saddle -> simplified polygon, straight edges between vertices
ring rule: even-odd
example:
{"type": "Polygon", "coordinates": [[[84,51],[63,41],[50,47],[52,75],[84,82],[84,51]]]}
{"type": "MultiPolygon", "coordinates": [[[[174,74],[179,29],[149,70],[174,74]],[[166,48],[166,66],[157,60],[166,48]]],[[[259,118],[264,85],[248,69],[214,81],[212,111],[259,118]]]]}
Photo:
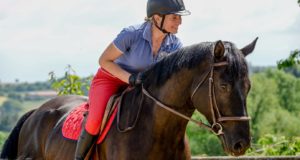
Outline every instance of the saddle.
{"type": "MultiPolygon", "coordinates": [[[[64,122],[63,123],[62,130],[62,134],[65,138],[73,140],[78,140],[79,137],[86,118],[88,113],[88,108],[89,104],[86,102],[74,108],[67,116],[64,122]]],[[[103,141],[107,134],[117,113],[118,105],[122,105],[120,101],[125,93],[132,89],[128,88],[123,91],[111,96],[107,104],[104,114],[99,134],[97,142],[97,144],[101,143],[103,141]]]]}
{"type": "MultiPolygon", "coordinates": [[[[120,93],[114,94],[116,95],[111,96],[107,104],[104,114],[100,130],[100,136],[101,134],[102,133],[103,133],[105,127],[111,116],[112,116],[118,105],[121,105],[120,100],[124,94],[123,95],[121,91],[120,93]]],[[[126,91],[125,89],[124,93],[126,91]]]]}

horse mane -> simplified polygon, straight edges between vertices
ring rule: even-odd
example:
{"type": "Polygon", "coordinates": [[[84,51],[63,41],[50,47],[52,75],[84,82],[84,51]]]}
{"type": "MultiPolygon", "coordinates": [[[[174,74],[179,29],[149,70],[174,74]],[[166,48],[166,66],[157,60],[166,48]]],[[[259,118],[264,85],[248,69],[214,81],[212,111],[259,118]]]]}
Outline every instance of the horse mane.
{"type": "Polygon", "coordinates": [[[242,78],[248,75],[248,66],[244,56],[242,53],[233,43],[225,41],[224,43],[225,45],[226,50],[227,48],[227,54],[225,56],[228,63],[229,64],[227,68],[228,70],[229,77],[231,77],[231,81],[242,78]],[[226,47],[226,46],[228,46],[230,47],[226,47]]]}
{"type": "MultiPolygon", "coordinates": [[[[191,69],[198,66],[203,61],[211,60],[214,46],[214,42],[203,42],[193,45],[184,47],[165,57],[147,69],[144,73],[145,78],[144,82],[144,86],[154,85],[154,86],[158,87],[162,85],[175,73],[185,68],[187,69],[191,69]]],[[[226,61],[229,63],[227,68],[229,73],[233,80],[239,77],[244,76],[248,73],[247,66],[244,57],[241,53],[235,46],[232,42],[223,41],[224,45],[226,46],[227,52],[225,52],[226,61]]]]}

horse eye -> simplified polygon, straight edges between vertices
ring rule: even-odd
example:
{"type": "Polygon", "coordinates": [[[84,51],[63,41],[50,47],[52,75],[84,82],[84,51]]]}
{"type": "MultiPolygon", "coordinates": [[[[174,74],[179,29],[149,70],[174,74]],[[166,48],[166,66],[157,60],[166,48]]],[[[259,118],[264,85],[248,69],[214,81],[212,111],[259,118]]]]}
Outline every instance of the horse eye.
{"type": "Polygon", "coordinates": [[[227,84],[221,84],[220,86],[222,90],[222,91],[227,92],[231,91],[230,90],[230,86],[227,84]]]}
{"type": "Polygon", "coordinates": [[[221,88],[222,90],[226,90],[227,86],[226,84],[221,84],[221,88]]]}

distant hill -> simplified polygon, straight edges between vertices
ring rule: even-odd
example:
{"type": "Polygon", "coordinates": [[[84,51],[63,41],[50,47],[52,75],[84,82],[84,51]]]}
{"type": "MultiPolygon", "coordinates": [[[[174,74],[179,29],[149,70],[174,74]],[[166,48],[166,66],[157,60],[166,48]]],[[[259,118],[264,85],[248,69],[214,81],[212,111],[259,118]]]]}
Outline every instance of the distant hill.
{"type": "Polygon", "coordinates": [[[48,82],[40,82],[30,83],[26,82],[12,83],[0,83],[0,96],[7,95],[10,93],[15,92],[27,92],[34,91],[47,90],[51,90],[51,83],[47,81],[48,82]]]}

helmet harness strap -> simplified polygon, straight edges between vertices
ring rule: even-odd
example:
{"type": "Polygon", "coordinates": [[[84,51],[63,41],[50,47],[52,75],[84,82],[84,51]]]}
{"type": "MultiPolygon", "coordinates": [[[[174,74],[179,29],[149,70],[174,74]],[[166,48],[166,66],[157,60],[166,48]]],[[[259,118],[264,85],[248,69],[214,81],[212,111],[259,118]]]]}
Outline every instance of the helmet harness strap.
{"type": "Polygon", "coordinates": [[[165,15],[160,16],[162,17],[162,20],[160,26],[158,26],[157,22],[154,18],[154,23],[155,25],[159,30],[165,34],[170,34],[170,32],[169,32],[164,29],[163,28],[164,23],[165,19],[165,15]]]}

